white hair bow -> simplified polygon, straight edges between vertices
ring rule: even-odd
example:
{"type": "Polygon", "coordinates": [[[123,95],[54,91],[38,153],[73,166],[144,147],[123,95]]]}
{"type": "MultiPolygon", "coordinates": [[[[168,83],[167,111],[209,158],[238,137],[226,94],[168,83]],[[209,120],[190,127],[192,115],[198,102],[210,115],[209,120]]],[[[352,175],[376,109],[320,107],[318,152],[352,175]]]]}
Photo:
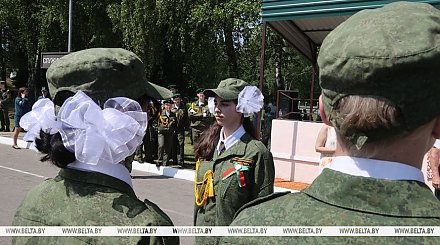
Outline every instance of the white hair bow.
{"type": "MultiPolygon", "coordinates": [[[[255,86],[245,86],[238,96],[238,102],[236,106],[236,111],[242,113],[244,117],[248,117],[260,111],[264,104],[264,97],[260,90],[255,86]]],[[[210,112],[214,114],[215,106],[215,97],[208,97],[208,108],[210,112]]]]}
{"type": "Polygon", "coordinates": [[[32,111],[28,113],[21,118],[20,124],[24,129],[29,131],[24,138],[31,139],[35,139],[39,134],[40,129],[50,134],[60,132],[65,148],[74,153],[76,160],[88,164],[96,165],[102,163],[110,163],[114,164],[118,163],[135,152],[136,148],[141,143],[147,127],[148,118],[147,113],[143,112],[140,106],[136,101],[123,97],[111,98],[104,103],[104,109],[102,109],[89,97],[80,90],[74,96],[67,99],[62,106],[57,117],[54,114],[54,105],[50,100],[45,99],[40,103],[37,102],[33,107],[32,111]]]}

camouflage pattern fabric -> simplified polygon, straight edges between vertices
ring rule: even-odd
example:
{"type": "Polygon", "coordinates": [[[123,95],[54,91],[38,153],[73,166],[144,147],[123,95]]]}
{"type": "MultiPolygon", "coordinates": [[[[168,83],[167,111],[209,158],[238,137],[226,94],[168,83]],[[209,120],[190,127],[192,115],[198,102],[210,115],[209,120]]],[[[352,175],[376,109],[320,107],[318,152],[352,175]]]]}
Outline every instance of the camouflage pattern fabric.
{"type": "MultiPolygon", "coordinates": [[[[142,203],[136,196],[132,188],[124,182],[115,178],[100,173],[79,171],[71,169],[62,169],[57,177],[45,181],[28,193],[16,212],[12,225],[17,226],[173,226],[172,220],[154,204],[146,200],[142,203]]],[[[12,242],[14,244],[103,244],[179,244],[179,237],[91,237],[13,237],[12,242]]]]}
{"type": "Polygon", "coordinates": [[[129,51],[119,48],[92,48],[71,53],[61,58],[52,64],[48,69],[46,74],[49,90],[56,104],[59,91],[69,91],[75,93],[80,89],[100,105],[109,98],[122,96],[134,99],[147,95],[153,98],[162,99],[171,98],[172,92],[167,89],[147,81],[143,63],[137,55],[129,51]]]}
{"type": "Polygon", "coordinates": [[[427,123],[440,114],[440,104],[438,98],[440,70],[437,66],[440,62],[440,10],[426,3],[395,2],[380,8],[363,10],[352,16],[332,31],[325,39],[320,49],[317,61],[319,68],[319,78],[322,91],[325,112],[334,127],[338,129],[345,115],[335,115],[331,112],[337,107],[340,99],[348,95],[364,95],[377,96],[388,99],[398,107],[402,117],[399,121],[402,125],[394,130],[359,130],[350,133],[345,137],[359,148],[367,141],[371,142],[407,131],[411,131],[427,123]]]}
{"type": "Polygon", "coordinates": [[[214,119],[212,115],[209,111],[206,103],[202,106],[198,106],[198,102],[196,101],[197,102],[193,102],[188,110],[188,115],[190,123],[190,127],[192,132],[192,138],[193,142],[197,142],[200,136],[205,130],[209,128],[212,123],[213,123],[214,119]]]}
{"type": "MultiPolygon", "coordinates": [[[[195,225],[200,226],[226,226],[230,224],[236,211],[245,204],[259,197],[262,197],[273,193],[274,185],[274,165],[272,155],[263,144],[259,141],[252,139],[250,135],[246,133],[235,145],[225,151],[219,156],[215,153],[212,161],[207,161],[201,162],[197,173],[198,181],[202,180],[205,172],[210,169],[214,172],[214,197],[208,199],[204,206],[200,207],[195,204],[194,221],[195,225]],[[247,166],[249,170],[243,172],[245,184],[240,187],[239,182],[239,174],[235,173],[225,178],[223,178],[227,172],[234,168],[234,163],[247,166]]],[[[214,244],[218,241],[218,237],[196,237],[196,244],[214,244]]]]}
{"type": "MultiPolygon", "coordinates": [[[[388,180],[354,176],[328,169],[324,169],[321,175],[315,180],[311,186],[299,193],[292,194],[280,193],[253,201],[245,206],[238,212],[231,226],[440,226],[440,203],[433,195],[428,186],[418,181],[404,181],[388,180]]],[[[220,244],[355,244],[438,244],[438,237],[223,237],[220,244]]]]}

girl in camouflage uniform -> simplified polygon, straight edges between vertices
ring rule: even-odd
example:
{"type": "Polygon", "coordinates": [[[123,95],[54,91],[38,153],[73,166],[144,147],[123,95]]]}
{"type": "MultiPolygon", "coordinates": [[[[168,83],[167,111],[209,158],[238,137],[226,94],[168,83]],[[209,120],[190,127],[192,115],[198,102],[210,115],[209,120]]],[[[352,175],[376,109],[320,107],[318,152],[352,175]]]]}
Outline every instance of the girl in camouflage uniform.
{"type": "MultiPolygon", "coordinates": [[[[196,226],[227,226],[231,223],[236,211],[246,203],[259,197],[265,196],[273,192],[274,176],[274,165],[272,155],[262,143],[256,139],[250,120],[247,116],[259,111],[262,107],[264,98],[256,87],[250,86],[242,80],[230,78],[220,82],[219,86],[215,89],[205,90],[204,93],[209,97],[208,106],[215,116],[216,122],[212,127],[203,133],[199,141],[195,146],[195,154],[198,161],[196,165],[195,194],[196,200],[194,222],[196,226]]],[[[217,242],[217,237],[196,237],[196,244],[213,244],[217,242]]]]}

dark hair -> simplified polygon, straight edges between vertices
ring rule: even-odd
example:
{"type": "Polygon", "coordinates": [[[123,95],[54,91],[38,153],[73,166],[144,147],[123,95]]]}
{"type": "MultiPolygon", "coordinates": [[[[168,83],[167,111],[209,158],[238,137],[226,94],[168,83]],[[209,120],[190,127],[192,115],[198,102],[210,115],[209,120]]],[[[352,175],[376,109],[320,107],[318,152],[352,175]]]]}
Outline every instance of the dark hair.
{"type": "Polygon", "coordinates": [[[75,154],[67,150],[64,146],[61,137],[60,133],[53,134],[53,135],[46,133],[42,130],[40,132],[40,138],[35,140],[36,148],[41,152],[45,154],[40,160],[42,162],[50,160],[52,164],[53,164],[61,168],[65,168],[69,164],[75,161],[75,154]]]}
{"type": "MultiPolygon", "coordinates": [[[[200,137],[194,146],[194,152],[196,160],[199,159],[212,160],[217,143],[220,138],[220,132],[222,127],[216,122],[202,133],[200,137]]],[[[243,122],[242,124],[246,132],[251,135],[256,140],[256,133],[252,123],[248,117],[242,117],[243,122]]]]}
{"type": "Polygon", "coordinates": [[[23,93],[28,89],[25,87],[21,87],[18,89],[17,96],[17,97],[21,97],[22,92],[23,93]]]}

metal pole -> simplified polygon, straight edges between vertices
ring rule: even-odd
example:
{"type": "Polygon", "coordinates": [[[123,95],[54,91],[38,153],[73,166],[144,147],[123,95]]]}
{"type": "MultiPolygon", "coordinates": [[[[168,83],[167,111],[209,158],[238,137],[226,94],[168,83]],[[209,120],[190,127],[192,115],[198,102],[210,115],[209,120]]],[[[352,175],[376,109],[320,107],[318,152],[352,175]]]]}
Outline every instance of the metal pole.
{"type": "MultiPolygon", "coordinates": [[[[266,41],[266,32],[267,26],[266,22],[263,22],[262,29],[262,40],[260,57],[259,66],[259,88],[261,92],[263,92],[264,82],[264,75],[265,61],[266,41]]],[[[261,114],[261,109],[257,117],[256,136],[261,139],[261,119],[262,115],[261,114]]]]}
{"type": "Polygon", "coordinates": [[[310,98],[309,113],[308,117],[310,121],[313,121],[313,108],[314,102],[313,104],[314,94],[314,84],[316,72],[316,63],[312,65],[311,83],[310,98]]]}
{"type": "Polygon", "coordinates": [[[68,36],[68,52],[71,52],[71,48],[72,32],[72,0],[69,0],[69,19],[68,36]]]}

